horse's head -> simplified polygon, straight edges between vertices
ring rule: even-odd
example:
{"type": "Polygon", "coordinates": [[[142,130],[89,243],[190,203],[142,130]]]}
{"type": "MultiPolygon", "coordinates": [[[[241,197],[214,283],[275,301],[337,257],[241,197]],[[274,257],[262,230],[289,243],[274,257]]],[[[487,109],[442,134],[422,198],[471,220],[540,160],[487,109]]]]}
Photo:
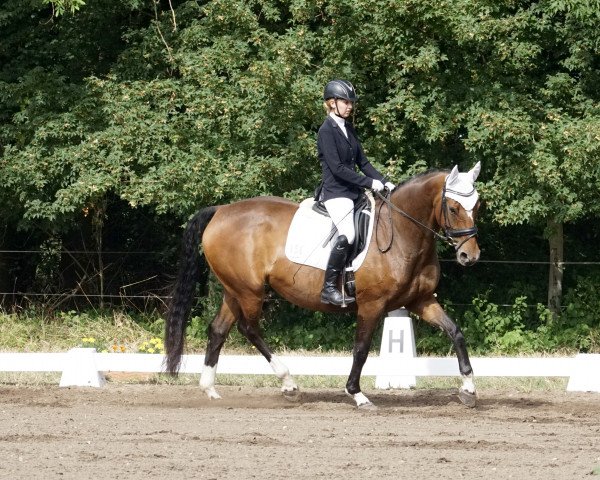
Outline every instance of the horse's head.
{"type": "Polygon", "coordinates": [[[440,224],[443,228],[447,239],[455,248],[457,260],[462,266],[468,266],[477,262],[480,256],[480,250],[476,239],[477,231],[475,221],[479,206],[479,196],[474,186],[475,181],[481,169],[480,161],[468,172],[460,174],[456,165],[445,180],[441,198],[441,213],[440,224]]]}

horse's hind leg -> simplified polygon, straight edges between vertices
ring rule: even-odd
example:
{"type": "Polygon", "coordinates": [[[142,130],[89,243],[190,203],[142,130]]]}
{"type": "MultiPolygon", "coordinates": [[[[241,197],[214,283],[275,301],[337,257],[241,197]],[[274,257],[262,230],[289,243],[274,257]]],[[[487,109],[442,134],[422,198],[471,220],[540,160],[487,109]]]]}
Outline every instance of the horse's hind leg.
{"type": "Polygon", "coordinates": [[[270,348],[264,340],[262,336],[259,324],[259,319],[261,314],[263,301],[262,297],[255,297],[249,300],[242,301],[242,309],[243,313],[237,324],[238,329],[265,358],[271,366],[275,374],[282,382],[282,386],[281,390],[285,397],[291,400],[298,399],[299,389],[289,372],[288,367],[281,362],[273,353],[270,348]]]}
{"type": "Polygon", "coordinates": [[[238,304],[231,296],[225,294],[222,304],[218,313],[209,326],[208,331],[208,339],[203,370],[200,377],[200,388],[212,399],[217,399],[221,398],[215,388],[215,382],[217,366],[220,352],[233,324],[242,315],[238,304]]]}

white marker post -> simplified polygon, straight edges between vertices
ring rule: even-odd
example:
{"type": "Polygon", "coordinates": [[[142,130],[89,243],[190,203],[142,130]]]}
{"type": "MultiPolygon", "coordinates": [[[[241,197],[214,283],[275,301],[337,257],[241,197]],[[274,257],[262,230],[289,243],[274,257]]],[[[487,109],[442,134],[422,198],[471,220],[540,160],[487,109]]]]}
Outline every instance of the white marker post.
{"type": "MultiPolygon", "coordinates": [[[[412,321],[406,309],[402,308],[388,313],[384,321],[380,352],[380,357],[381,361],[390,362],[397,364],[408,358],[414,358],[416,355],[416,350],[413,326],[412,321]]],[[[416,385],[416,376],[400,376],[378,375],[376,377],[375,387],[380,389],[401,388],[414,388],[416,385]]]]}
{"type": "Polygon", "coordinates": [[[574,358],[573,369],[567,387],[567,391],[574,392],[600,392],[600,354],[579,354],[574,358]]]}
{"type": "Polygon", "coordinates": [[[65,361],[59,387],[78,386],[101,387],[105,384],[105,376],[97,369],[95,358],[96,352],[95,348],[73,348],[66,353],[65,357],[65,361]]]}

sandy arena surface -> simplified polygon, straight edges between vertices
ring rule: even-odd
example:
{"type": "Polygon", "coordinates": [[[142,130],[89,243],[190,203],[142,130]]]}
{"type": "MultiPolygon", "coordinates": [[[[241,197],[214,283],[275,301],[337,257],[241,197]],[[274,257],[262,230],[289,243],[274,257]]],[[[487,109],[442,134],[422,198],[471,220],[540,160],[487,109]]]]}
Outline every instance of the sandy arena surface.
{"type": "Polygon", "coordinates": [[[83,479],[100,478],[125,479],[159,478],[194,479],[239,479],[394,478],[426,479],[437,478],[498,479],[570,479],[597,478],[592,472],[600,467],[600,394],[576,394],[564,392],[519,393],[508,391],[481,391],[479,404],[474,410],[462,406],[452,390],[374,391],[365,392],[379,408],[375,411],[358,411],[341,391],[329,389],[306,390],[297,404],[283,399],[276,388],[220,387],[223,401],[209,401],[197,387],[141,384],[109,384],[101,389],[0,385],[0,478],[20,479],[55,478],[83,479]]]}

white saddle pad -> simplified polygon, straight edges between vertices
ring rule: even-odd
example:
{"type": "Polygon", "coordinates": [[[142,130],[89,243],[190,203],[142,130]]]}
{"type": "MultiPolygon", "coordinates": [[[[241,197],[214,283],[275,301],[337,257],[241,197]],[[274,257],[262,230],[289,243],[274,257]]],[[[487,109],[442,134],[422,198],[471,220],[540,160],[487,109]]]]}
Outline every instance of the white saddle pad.
{"type": "MultiPolygon", "coordinates": [[[[294,216],[289,229],[285,249],[286,257],[292,262],[325,270],[331,250],[338,235],[336,231],[330,241],[325,243],[334,227],[330,218],[315,212],[312,208],[315,202],[311,197],[301,203],[298,210],[294,216]]],[[[374,199],[369,191],[367,195],[371,206],[371,212],[364,212],[372,217],[369,223],[366,246],[362,252],[353,260],[352,266],[347,269],[356,271],[362,263],[368,251],[373,229],[372,215],[374,211],[374,199]]]]}

